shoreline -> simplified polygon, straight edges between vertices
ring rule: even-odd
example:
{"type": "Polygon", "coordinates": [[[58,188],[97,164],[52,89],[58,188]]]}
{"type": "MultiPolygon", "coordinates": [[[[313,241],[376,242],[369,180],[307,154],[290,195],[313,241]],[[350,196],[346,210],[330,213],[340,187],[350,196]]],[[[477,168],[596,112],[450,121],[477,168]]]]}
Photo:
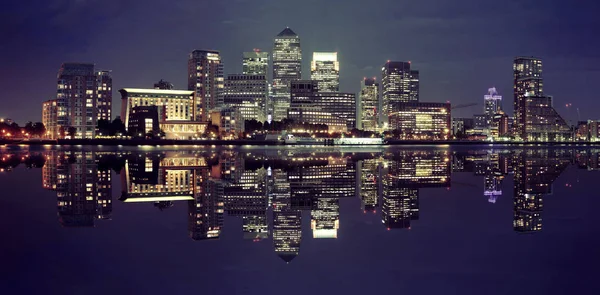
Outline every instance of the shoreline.
{"type": "MultiPolygon", "coordinates": [[[[329,146],[343,147],[360,146],[358,145],[317,145],[285,144],[284,142],[273,140],[147,140],[143,139],[139,140],[135,139],[84,139],[62,140],[36,140],[32,141],[14,140],[9,140],[1,139],[0,145],[28,145],[32,146],[41,145],[51,145],[70,146],[74,145],[91,146],[179,146],[199,146],[214,145],[225,146],[229,145],[238,146],[248,145],[257,146],[329,146]]],[[[441,145],[468,146],[482,145],[507,146],[596,146],[600,147],[600,142],[490,142],[468,141],[430,141],[422,140],[413,141],[391,140],[386,143],[379,145],[359,145],[362,146],[391,146],[414,145],[428,145],[437,146],[441,145]]]]}

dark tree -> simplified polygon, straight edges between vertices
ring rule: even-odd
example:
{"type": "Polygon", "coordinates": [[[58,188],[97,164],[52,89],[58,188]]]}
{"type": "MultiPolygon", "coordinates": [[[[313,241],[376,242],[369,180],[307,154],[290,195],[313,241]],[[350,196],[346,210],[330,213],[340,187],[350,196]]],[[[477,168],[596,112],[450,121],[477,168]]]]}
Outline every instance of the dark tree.
{"type": "Polygon", "coordinates": [[[219,129],[218,126],[214,125],[211,123],[209,123],[206,128],[203,136],[209,138],[218,137],[219,133],[219,129]]]}
{"type": "Polygon", "coordinates": [[[74,138],[76,133],[76,128],[74,127],[68,127],[67,130],[67,134],[72,138],[74,138]]]}
{"type": "Polygon", "coordinates": [[[111,135],[120,135],[118,134],[124,135],[126,134],[126,130],[125,125],[122,120],[120,116],[118,116],[112,121],[111,126],[111,131],[115,133],[111,135]]]}
{"type": "Polygon", "coordinates": [[[46,128],[44,124],[40,122],[37,122],[33,124],[33,131],[31,134],[41,137],[45,135],[46,133],[46,128]]]}

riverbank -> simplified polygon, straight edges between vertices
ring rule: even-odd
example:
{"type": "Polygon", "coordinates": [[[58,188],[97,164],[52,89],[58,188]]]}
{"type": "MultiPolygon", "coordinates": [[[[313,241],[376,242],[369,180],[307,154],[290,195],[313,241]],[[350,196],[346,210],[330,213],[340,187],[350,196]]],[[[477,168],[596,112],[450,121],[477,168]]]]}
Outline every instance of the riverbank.
{"type": "MultiPolygon", "coordinates": [[[[218,145],[225,146],[229,145],[238,146],[246,145],[259,146],[267,146],[286,145],[284,142],[275,140],[158,140],[136,139],[75,139],[53,140],[39,140],[29,141],[0,139],[0,145],[59,145],[66,146],[73,145],[96,146],[102,145],[103,146],[195,146],[218,145]]],[[[563,146],[567,145],[592,146],[596,146],[600,147],[600,142],[529,142],[525,143],[521,142],[500,142],[464,141],[434,141],[418,140],[414,141],[398,140],[389,140],[384,145],[372,145],[375,146],[417,145],[469,145],[473,146],[477,145],[512,146],[563,146]]]]}

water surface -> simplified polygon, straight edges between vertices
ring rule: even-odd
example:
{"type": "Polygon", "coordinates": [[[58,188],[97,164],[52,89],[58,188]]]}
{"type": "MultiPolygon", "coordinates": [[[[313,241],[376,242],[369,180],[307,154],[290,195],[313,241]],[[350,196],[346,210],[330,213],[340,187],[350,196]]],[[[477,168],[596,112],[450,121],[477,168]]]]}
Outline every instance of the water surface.
{"type": "Polygon", "coordinates": [[[2,280],[0,291],[4,294],[170,294],[193,293],[220,294],[393,294],[410,292],[416,294],[596,294],[600,289],[595,282],[600,256],[600,201],[597,190],[600,150],[564,148],[536,149],[452,148],[448,147],[380,148],[242,148],[209,147],[198,149],[103,149],[70,148],[50,149],[0,149],[1,226],[2,280]]]}

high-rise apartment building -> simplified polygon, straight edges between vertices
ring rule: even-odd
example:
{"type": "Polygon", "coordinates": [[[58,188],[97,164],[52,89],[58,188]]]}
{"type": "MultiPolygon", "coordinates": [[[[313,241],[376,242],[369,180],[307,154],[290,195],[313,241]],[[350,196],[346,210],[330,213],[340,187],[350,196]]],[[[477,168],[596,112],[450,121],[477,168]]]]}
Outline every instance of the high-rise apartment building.
{"type": "Polygon", "coordinates": [[[538,97],[543,96],[542,61],[539,58],[531,57],[516,57],[513,65],[514,77],[513,91],[514,89],[514,105],[515,127],[517,135],[522,138],[526,138],[525,131],[525,124],[526,120],[525,116],[526,110],[525,106],[526,102],[526,97],[538,97]]]}
{"type": "Polygon", "coordinates": [[[208,121],[210,110],[222,105],[222,94],[224,86],[223,67],[219,51],[211,50],[195,50],[189,54],[188,65],[188,90],[195,90],[195,121],[208,121]]]}
{"type": "Polygon", "coordinates": [[[388,61],[382,68],[382,93],[383,115],[390,113],[390,104],[396,102],[419,102],[419,71],[411,69],[411,62],[388,61]]]}
{"type": "Polygon", "coordinates": [[[112,78],[109,71],[95,71],[94,64],[82,63],[64,63],[59,70],[57,80],[57,95],[56,100],[52,104],[54,114],[46,116],[48,126],[57,129],[48,135],[53,139],[60,138],[66,135],[76,138],[91,139],[95,137],[97,123],[99,119],[111,120],[112,94],[112,78]],[[69,135],[69,129],[75,132],[69,135]]]}
{"type": "Polygon", "coordinates": [[[300,39],[297,34],[288,27],[282,31],[274,38],[273,59],[273,81],[272,90],[273,92],[271,102],[270,112],[272,119],[278,121],[286,118],[288,109],[290,105],[290,85],[291,81],[297,80],[301,79],[301,66],[302,54],[300,44],[300,39]]]}
{"type": "Polygon", "coordinates": [[[358,114],[357,123],[360,125],[356,128],[368,131],[376,131],[379,125],[379,97],[379,84],[376,80],[376,78],[364,78],[361,82],[361,91],[359,97],[357,109],[358,109],[358,114]]]}
{"type": "Polygon", "coordinates": [[[257,50],[250,52],[243,52],[243,75],[261,75],[268,76],[268,64],[269,56],[268,52],[262,52],[257,50]]]}
{"type": "Polygon", "coordinates": [[[313,52],[313,58],[311,64],[311,79],[318,82],[319,86],[319,91],[324,92],[339,92],[339,62],[337,58],[337,52],[313,52]]]}

